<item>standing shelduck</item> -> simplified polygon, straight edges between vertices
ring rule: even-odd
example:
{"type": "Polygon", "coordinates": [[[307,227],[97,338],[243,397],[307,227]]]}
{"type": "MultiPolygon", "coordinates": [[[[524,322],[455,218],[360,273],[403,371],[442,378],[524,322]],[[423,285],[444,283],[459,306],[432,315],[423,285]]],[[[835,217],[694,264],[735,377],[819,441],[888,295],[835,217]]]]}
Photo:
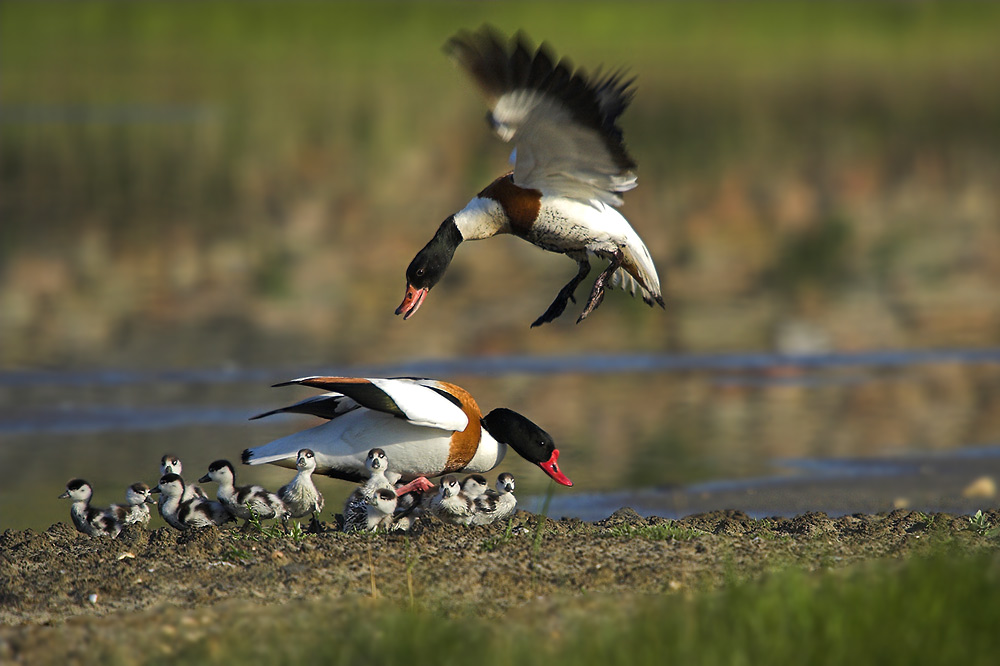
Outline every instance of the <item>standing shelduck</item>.
{"type": "Polygon", "coordinates": [[[375,447],[381,449],[392,463],[385,477],[394,484],[399,480],[412,483],[396,492],[400,495],[414,487],[426,490],[432,485],[424,478],[457,472],[487,472],[500,464],[509,446],[525,459],[537,465],[551,478],[562,485],[571,486],[572,482],[558,467],[559,452],[548,433],[520,414],[505,408],[495,409],[484,417],[473,396],[457,385],[430,379],[398,378],[307,377],[276,385],[297,384],[322,389],[328,392],[253,418],[284,412],[308,414],[327,419],[326,423],[244,451],[241,460],[250,465],[269,463],[287,467],[293,467],[297,451],[307,447],[315,452],[316,473],[356,482],[367,480],[370,474],[365,464],[368,452],[375,447]]]}
{"type": "Polygon", "coordinates": [[[446,218],[428,244],[416,255],[406,270],[407,292],[396,312],[406,319],[413,315],[446,271],[460,242],[511,233],[545,250],[568,255],[578,264],[578,273],[563,287],[547,310],[532,323],[532,328],[559,318],[590,270],[589,254],[610,262],[597,278],[578,322],[587,317],[603,300],[605,288],[618,284],[634,293],[637,287],[645,303],[664,307],[659,278],[647,247],[617,208],[622,203],[621,194],[636,187],[635,162],[626,149],[617,120],[630,102],[635,90],[622,72],[588,75],[565,60],[556,60],[545,44],[534,51],[520,34],[508,42],[488,25],[473,33],[462,31],[448,41],[444,50],[472,77],[485,94],[490,105],[489,122],[499,138],[514,145],[513,172],[502,176],[486,187],[460,211],[446,218]]]}

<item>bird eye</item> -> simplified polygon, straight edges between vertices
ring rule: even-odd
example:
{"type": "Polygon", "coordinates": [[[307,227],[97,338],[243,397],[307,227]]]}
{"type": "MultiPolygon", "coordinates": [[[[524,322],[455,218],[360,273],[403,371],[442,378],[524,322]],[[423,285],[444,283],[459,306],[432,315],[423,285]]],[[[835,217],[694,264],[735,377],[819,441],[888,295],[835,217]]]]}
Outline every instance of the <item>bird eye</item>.
{"type": "Polygon", "coordinates": [[[416,271],[416,275],[419,276],[423,276],[425,272],[425,270],[424,268],[420,268],[416,271]]]}

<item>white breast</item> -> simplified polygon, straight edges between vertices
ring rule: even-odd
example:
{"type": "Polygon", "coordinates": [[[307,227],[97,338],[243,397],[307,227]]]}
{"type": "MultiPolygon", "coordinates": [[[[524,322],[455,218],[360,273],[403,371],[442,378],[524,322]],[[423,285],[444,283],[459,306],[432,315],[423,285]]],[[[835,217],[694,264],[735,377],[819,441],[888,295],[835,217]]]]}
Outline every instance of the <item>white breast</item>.
{"type": "Polygon", "coordinates": [[[476,453],[472,459],[462,472],[474,473],[478,473],[490,471],[502,462],[507,450],[507,445],[497,442],[484,428],[482,431],[482,438],[476,453]]]}
{"type": "Polygon", "coordinates": [[[576,200],[559,197],[543,197],[538,217],[531,230],[532,241],[541,244],[558,246],[560,250],[612,251],[617,248],[628,244],[632,234],[638,237],[625,219],[615,208],[599,202],[591,204],[576,200]]]}

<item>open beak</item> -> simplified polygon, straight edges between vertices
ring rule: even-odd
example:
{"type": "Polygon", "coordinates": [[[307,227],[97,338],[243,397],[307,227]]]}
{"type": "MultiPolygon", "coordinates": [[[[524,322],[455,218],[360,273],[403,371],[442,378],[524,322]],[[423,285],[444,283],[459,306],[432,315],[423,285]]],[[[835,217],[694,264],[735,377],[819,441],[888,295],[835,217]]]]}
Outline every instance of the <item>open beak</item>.
{"type": "Polygon", "coordinates": [[[573,482],[561,472],[557,464],[559,452],[556,448],[548,461],[538,463],[542,470],[556,482],[566,486],[573,486],[573,482]]]}
{"type": "Polygon", "coordinates": [[[411,316],[418,310],[428,292],[428,288],[418,289],[408,284],[406,292],[403,300],[399,307],[395,310],[395,315],[403,314],[404,321],[411,316]]]}

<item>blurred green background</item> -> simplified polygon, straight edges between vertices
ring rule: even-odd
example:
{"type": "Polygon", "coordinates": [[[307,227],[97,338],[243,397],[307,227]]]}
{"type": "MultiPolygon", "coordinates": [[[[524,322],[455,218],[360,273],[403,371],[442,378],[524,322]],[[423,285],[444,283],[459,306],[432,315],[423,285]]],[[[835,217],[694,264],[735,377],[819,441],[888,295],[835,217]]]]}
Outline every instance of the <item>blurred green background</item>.
{"type": "Polygon", "coordinates": [[[605,349],[743,350],[772,348],[780,332],[801,319],[837,349],[889,346],[995,345],[1000,331],[1000,188],[1000,8],[980,3],[613,3],[250,3],[6,3],[2,10],[2,242],[0,361],[5,366],[200,366],[219,363],[362,362],[414,356],[605,349]],[[405,266],[444,218],[505,168],[509,149],[486,130],[483,99],[440,50],[451,33],[488,20],[507,33],[520,28],[586,67],[627,65],[637,78],[638,94],[622,122],[641,177],[623,209],[649,246],[667,284],[668,312],[651,312],[618,293],[592,322],[576,327],[571,317],[535,332],[527,329],[575,266],[508,237],[466,247],[418,316],[404,324],[391,316],[403,293],[405,266]]]}
{"type": "MultiPolygon", "coordinates": [[[[6,3],[0,12],[0,368],[72,370],[329,367],[502,354],[851,350],[997,346],[1000,331],[1000,6],[980,3],[266,3],[6,3]],[[553,325],[528,330],[575,268],[571,261],[508,237],[465,246],[417,315],[405,323],[392,314],[403,295],[405,266],[443,219],[506,168],[509,148],[488,133],[480,94],[440,51],[450,34],[485,22],[507,33],[521,28],[585,68],[627,66],[637,78],[637,96],[621,122],[640,177],[622,209],[651,250],[665,284],[666,313],[616,292],[581,326],[570,312],[553,325]]],[[[942,448],[998,439],[998,369],[947,366],[921,371],[915,379],[811,391],[721,388],[702,377],[651,376],[459,378],[487,408],[502,404],[524,411],[564,441],[586,487],[599,489],[755,472],[773,455],[853,455],[876,448],[942,448]],[[637,470],[620,453],[637,449],[653,463],[637,470]]],[[[123,489],[141,469],[151,482],[159,455],[170,449],[203,464],[290,430],[288,423],[226,431],[208,428],[35,436],[29,428],[5,430],[0,484],[9,497],[36,482],[55,496],[69,475],[90,476],[123,489]]],[[[39,388],[6,381],[0,388],[6,418],[35,414],[43,425],[56,407],[218,404],[248,409],[298,397],[266,390],[276,376],[228,394],[204,386],[39,388]]]]}

